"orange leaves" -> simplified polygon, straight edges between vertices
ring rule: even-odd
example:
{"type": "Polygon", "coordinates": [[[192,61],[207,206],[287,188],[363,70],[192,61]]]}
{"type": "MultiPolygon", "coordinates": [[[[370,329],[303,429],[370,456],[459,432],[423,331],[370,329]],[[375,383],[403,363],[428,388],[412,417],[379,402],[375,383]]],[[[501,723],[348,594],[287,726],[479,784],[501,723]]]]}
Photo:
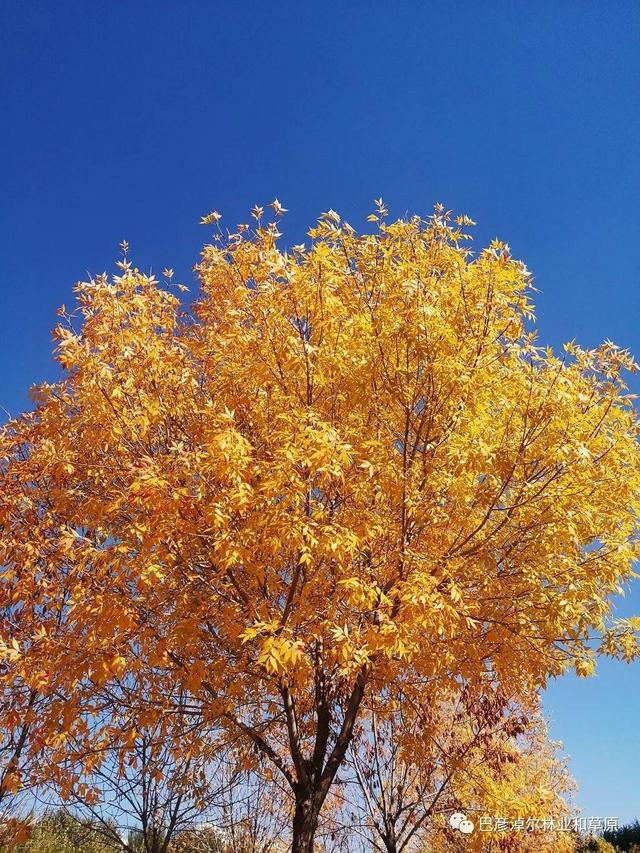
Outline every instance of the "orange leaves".
{"type": "MultiPolygon", "coordinates": [[[[349,625],[335,625],[330,629],[330,633],[333,647],[330,654],[331,659],[335,662],[342,677],[348,678],[370,663],[372,651],[358,631],[350,632],[349,625]]],[[[392,625],[387,625],[388,631],[378,632],[378,638],[384,634],[395,633],[392,625]]],[[[386,654],[390,657],[392,653],[391,645],[387,644],[386,654]]],[[[379,652],[381,647],[374,650],[379,652]]]]}
{"type": "Polygon", "coordinates": [[[263,665],[266,671],[271,674],[286,673],[296,665],[302,658],[303,652],[300,644],[283,635],[281,636],[267,636],[262,642],[257,660],[259,664],[263,665]]]}
{"type": "Polygon", "coordinates": [[[214,210],[200,219],[200,224],[207,224],[216,223],[220,221],[222,217],[221,214],[214,210]]]}
{"type": "Polygon", "coordinates": [[[200,689],[205,676],[205,667],[203,662],[199,660],[195,660],[188,668],[186,683],[190,691],[197,693],[200,689]]]}
{"type": "Polygon", "coordinates": [[[141,572],[141,579],[144,584],[152,585],[163,580],[165,576],[161,566],[154,564],[144,566],[141,572]]]}
{"type": "Polygon", "coordinates": [[[117,677],[120,676],[124,673],[127,666],[127,661],[126,657],[121,654],[115,654],[111,660],[108,665],[109,673],[117,677]]]}
{"type": "Polygon", "coordinates": [[[240,636],[241,642],[245,645],[257,640],[257,663],[264,667],[267,672],[272,675],[283,674],[291,670],[295,665],[303,660],[304,652],[302,644],[293,638],[290,631],[282,627],[279,622],[265,622],[259,621],[245,629],[240,636]]]}
{"type": "Polygon", "coordinates": [[[280,625],[278,621],[275,620],[270,622],[259,621],[255,622],[244,630],[240,636],[241,642],[247,642],[265,634],[271,634],[277,631],[280,625]]]}
{"type": "Polygon", "coordinates": [[[122,671],[120,664],[120,660],[117,655],[112,659],[102,660],[95,663],[89,671],[89,676],[97,687],[103,687],[109,680],[113,676],[117,677],[122,671]]]}
{"type": "Polygon", "coordinates": [[[160,476],[151,468],[146,470],[142,469],[132,481],[129,486],[129,491],[131,495],[146,494],[152,494],[156,491],[166,492],[170,484],[166,479],[160,476]]]}
{"type": "Polygon", "coordinates": [[[6,791],[11,794],[19,791],[22,786],[22,780],[19,773],[15,772],[5,773],[0,790],[6,791]]]}
{"type": "Polygon", "coordinates": [[[68,370],[73,369],[80,354],[80,341],[79,337],[75,335],[71,329],[61,326],[57,326],[54,332],[54,337],[58,342],[56,352],[56,356],[62,367],[68,370]]]}
{"type": "Polygon", "coordinates": [[[50,679],[49,670],[34,670],[29,673],[25,682],[29,685],[29,687],[35,690],[45,692],[48,686],[50,679]]]}
{"type": "Polygon", "coordinates": [[[20,645],[14,636],[8,643],[0,636],[0,662],[15,663],[19,661],[21,657],[20,645]]]}
{"type": "Polygon", "coordinates": [[[392,602],[383,592],[375,582],[370,584],[358,577],[351,577],[338,581],[338,587],[343,590],[352,604],[360,609],[367,610],[377,606],[388,605],[392,602]]]}
{"type": "MultiPolygon", "coordinates": [[[[258,719],[286,681],[294,686],[308,732],[313,730],[316,681],[328,680],[331,697],[343,697],[364,671],[379,685],[401,683],[406,674],[450,683],[461,677],[478,684],[487,670],[516,693],[538,686],[573,660],[585,675],[589,634],[607,627],[607,597],[629,579],[638,550],[639,477],[638,420],[621,374],[634,366],[631,356],[608,342],[591,352],[570,343],[562,359],[532,337],[531,275],[502,242],[472,257],[466,247],[468,217],[454,218],[440,205],[432,215],[390,222],[380,199],[373,234],[359,234],[330,209],[310,232],[312,244],[287,253],[277,247],[277,227],[257,208],[258,231],[244,229],[204,249],[197,270],[201,287],[191,312],[184,312],[176,295],[123,260],[117,277],[98,277],[75,288],[78,306],[55,332],[64,379],[35,391],[36,410],[0,430],[0,583],[2,595],[21,612],[2,621],[3,685],[9,690],[29,671],[35,686],[77,699],[72,713],[91,717],[97,697],[126,683],[138,702],[167,710],[174,698],[167,685],[178,683],[210,717],[250,706],[258,719]]],[[[602,650],[628,659],[636,653],[637,625],[631,623],[604,638],[602,650]]],[[[38,724],[43,740],[58,722],[44,713],[38,724]]]]}
{"type": "Polygon", "coordinates": [[[595,672],[596,666],[595,659],[586,656],[577,658],[574,661],[574,669],[577,675],[581,677],[587,677],[591,675],[595,672]]]}

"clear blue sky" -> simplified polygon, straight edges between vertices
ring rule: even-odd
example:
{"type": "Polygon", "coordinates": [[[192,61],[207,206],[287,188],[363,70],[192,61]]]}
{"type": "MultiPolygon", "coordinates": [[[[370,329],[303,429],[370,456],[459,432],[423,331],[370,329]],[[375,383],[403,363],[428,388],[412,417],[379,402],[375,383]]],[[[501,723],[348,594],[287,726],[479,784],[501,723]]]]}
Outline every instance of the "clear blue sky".
{"type": "MultiPolygon", "coordinates": [[[[587,346],[608,337],[640,353],[640,4],[623,0],[567,2],[340,2],[118,2],[21,2],[4,0],[0,6],[0,85],[2,89],[0,252],[0,404],[13,413],[29,405],[25,391],[33,382],[54,378],[50,334],[57,306],[67,303],[75,280],[113,267],[121,239],[128,239],[137,265],[157,271],[170,265],[187,284],[206,231],[196,222],[214,206],[230,225],[245,220],[249,207],[278,197],[291,211],[284,220],[287,241],[298,242],[316,215],[332,206],[355,224],[362,223],[374,197],[382,195],[393,213],[427,212],[436,200],[477,219],[479,244],[496,236],[507,240],[536,276],[540,338],[555,345],[574,337],[587,346]]],[[[563,739],[581,789],[578,800],[587,815],[640,817],[640,666],[605,665],[593,681],[566,680],[550,688],[545,699],[555,737],[563,739]]],[[[640,611],[640,594],[635,592],[624,605],[640,611]]]]}

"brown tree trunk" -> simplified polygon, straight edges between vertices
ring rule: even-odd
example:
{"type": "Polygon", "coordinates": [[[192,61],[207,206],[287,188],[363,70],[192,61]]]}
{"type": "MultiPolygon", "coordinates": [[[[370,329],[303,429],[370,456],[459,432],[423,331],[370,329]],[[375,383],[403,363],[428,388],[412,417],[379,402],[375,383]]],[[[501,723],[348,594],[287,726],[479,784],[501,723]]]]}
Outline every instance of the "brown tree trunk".
{"type": "Polygon", "coordinates": [[[387,833],[383,838],[383,839],[387,853],[397,853],[397,846],[395,838],[395,833],[387,833]]]}
{"type": "Polygon", "coordinates": [[[310,794],[306,793],[297,798],[293,822],[293,830],[292,853],[314,853],[314,840],[319,818],[319,807],[317,803],[317,798],[310,794]]]}
{"type": "MultiPolygon", "coordinates": [[[[318,702],[318,728],[313,758],[306,762],[297,744],[294,753],[294,758],[297,762],[299,777],[297,784],[292,785],[296,799],[293,827],[292,853],[314,853],[314,839],[318,824],[321,809],[351,741],[355,723],[366,686],[368,672],[366,668],[361,668],[351,692],[339,734],[329,757],[325,764],[330,722],[330,718],[325,709],[324,701],[318,702]]],[[[287,707],[287,696],[285,696],[285,707],[287,707]]],[[[294,726],[290,724],[290,734],[294,726]]]]}

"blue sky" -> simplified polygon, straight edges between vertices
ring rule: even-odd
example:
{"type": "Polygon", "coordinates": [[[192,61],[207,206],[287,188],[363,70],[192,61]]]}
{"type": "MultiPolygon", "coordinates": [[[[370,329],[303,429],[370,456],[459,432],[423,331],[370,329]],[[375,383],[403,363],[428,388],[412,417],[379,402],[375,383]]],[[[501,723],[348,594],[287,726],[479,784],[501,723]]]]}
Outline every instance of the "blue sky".
{"type": "MultiPolygon", "coordinates": [[[[178,281],[192,282],[191,267],[208,232],[197,224],[199,216],[217,207],[230,225],[246,220],[250,206],[279,198],[290,211],[283,222],[286,242],[299,242],[318,213],[334,207],[355,225],[362,222],[380,194],[394,213],[427,212],[437,200],[478,220],[477,246],[499,235],[535,274],[540,338],[556,346],[573,337],[588,346],[608,337],[640,354],[640,5],[630,2],[423,2],[344,0],[340,2],[141,2],[49,2],[6,0],[0,6],[0,85],[2,93],[0,244],[0,405],[13,414],[29,405],[26,390],[33,382],[55,378],[50,335],[56,307],[70,300],[74,281],[113,268],[121,239],[130,241],[134,262],[146,269],[175,268],[178,281]]],[[[580,786],[578,801],[586,815],[640,817],[638,712],[640,708],[640,667],[607,663],[592,680],[567,679],[551,687],[544,698],[554,736],[563,740],[580,786]]],[[[640,612],[640,595],[636,590],[624,603],[625,611],[640,612]]]]}

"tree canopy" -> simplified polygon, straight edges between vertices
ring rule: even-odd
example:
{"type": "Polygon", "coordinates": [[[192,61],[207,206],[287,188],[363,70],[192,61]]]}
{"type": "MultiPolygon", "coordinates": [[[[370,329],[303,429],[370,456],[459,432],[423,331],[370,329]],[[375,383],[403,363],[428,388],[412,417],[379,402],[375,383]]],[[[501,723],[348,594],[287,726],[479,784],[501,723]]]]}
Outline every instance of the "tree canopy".
{"type": "MultiPolygon", "coordinates": [[[[420,698],[429,690],[501,691],[508,697],[528,696],[572,666],[581,676],[592,673],[596,649],[628,659],[636,655],[635,621],[610,624],[610,599],[630,577],[638,549],[637,513],[640,502],[638,419],[622,375],[636,366],[628,353],[607,342],[590,351],[570,342],[560,355],[535,341],[531,275],[500,241],[473,256],[467,243],[470,220],[437,206],[434,215],[390,221],[379,201],[372,233],[359,234],[331,210],[310,230],[311,244],[280,250],[276,202],[273,222],[254,208],[255,225],[223,235],[215,212],[204,219],[219,229],[196,266],[201,289],[190,305],[182,304],[170,280],[163,286],[123,257],[118,275],[77,284],[75,310],[62,309],[56,336],[62,380],[33,389],[34,410],[8,422],[0,433],[1,682],[6,730],[15,731],[28,720],[31,751],[45,755],[36,772],[53,778],[68,756],[93,761],[105,743],[133,750],[138,731],[152,725],[180,746],[182,725],[191,714],[261,753],[288,784],[295,799],[294,851],[310,851],[321,809],[348,749],[367,693],[420,698]],[[47,698],[36,718],[27,705],[33,695],[47,698]]],[[[205,737],[188,740],[194,756],[205,749],[205,737]]],[[[21,784],[17,770],[4,786],[21,784]]]]}

